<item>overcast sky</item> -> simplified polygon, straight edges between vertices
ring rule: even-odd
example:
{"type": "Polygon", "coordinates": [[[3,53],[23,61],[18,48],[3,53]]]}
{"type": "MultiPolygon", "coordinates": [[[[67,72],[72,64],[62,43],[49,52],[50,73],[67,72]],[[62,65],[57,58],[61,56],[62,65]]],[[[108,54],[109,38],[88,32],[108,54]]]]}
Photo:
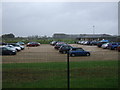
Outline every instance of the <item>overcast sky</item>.
{"type": "Polygon", "coordinates": [[[95,27],[94,29],[96,34],[106,34],[117,35],[118,33],[118,3],[116,2],[71,2],[35,2],[37,3],[29,2],[3,2],[2,5],[2,32],[3,34],[12,33],[16,35],[17,36],[29,36],[34,35],[45,36],[43,35],[51,36],[55,33],[77,34],[93,34],[93,24],[95,27]]]}

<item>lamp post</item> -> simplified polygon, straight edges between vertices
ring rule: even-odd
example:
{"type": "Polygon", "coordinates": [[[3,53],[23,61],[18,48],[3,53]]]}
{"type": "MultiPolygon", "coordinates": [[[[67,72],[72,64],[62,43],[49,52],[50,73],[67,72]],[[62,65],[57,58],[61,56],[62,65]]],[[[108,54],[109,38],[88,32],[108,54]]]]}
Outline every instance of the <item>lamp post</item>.
{"type": "Polygon", "coordinates": [[[95,34],[95,26],[93,24],[93,34],[95,34]]]}

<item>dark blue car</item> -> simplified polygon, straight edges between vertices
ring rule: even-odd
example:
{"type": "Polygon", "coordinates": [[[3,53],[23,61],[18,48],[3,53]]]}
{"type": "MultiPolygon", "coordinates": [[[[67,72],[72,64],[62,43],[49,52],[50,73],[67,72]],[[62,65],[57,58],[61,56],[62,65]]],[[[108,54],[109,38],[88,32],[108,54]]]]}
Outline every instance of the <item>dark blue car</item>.
{"type": "Polygon", "coordinates": [[[74,57],[75,56],[90,56],[90,52],[86,51],[81,48],[77,48],[76,47],[72,48],[69,52],[70,56],[74,57]]]}

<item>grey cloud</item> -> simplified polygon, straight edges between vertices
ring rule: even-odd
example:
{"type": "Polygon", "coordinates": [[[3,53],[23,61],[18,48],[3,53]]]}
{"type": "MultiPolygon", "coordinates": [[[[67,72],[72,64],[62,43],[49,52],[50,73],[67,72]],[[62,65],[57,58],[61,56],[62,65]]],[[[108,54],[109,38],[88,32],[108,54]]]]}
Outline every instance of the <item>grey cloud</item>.
{"type": "Polygon", "coordinates": [[[95,25],[95,31],[96,33],[100,33],[117,34],[117,12],[117,3],[94,3],[90,2],[82,3],[81,2],[77,3],[64,3],[66,2],[62,3],[17,3],[13,2],[15,3],[3,3],[2,9],[3,11],[2,16],[3,14],[3,33],[7,33],[12,32],[16,34],[18,36],[39,35],[46,35],[50,36],[54,33],[56,32],[71,33],[79,33],[77,34],[84,33],[92,33],[92,26],[95,25]]]}

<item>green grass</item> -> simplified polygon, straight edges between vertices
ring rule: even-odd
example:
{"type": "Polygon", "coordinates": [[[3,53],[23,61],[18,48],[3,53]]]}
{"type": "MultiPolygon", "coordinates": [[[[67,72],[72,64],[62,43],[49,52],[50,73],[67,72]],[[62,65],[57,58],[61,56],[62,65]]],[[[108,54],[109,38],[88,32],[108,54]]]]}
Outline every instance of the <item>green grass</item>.
{"type": "MultiPolygon", "coordinates": [[[[3,88],[67,88],[67,63],[65,62],[50,62],[48,63],[30,63],[4,64],[2,65],[3,69],[3,88]]],[[[118,86],[118,62],[116,61],[85,61],[81,62],[70,62],[70,84],[71,88],[117,88],[118,86]]]]}
{"type": "Polygon", "coordinates": [[[3,42],[10,43],[16,43],[20,41],[22,41],[26,44],[29,42],[38,42],[42,44],[50,44],[50,42],[55,41],[60,41],[65,42],[69,44],[74,44],[76,40],[74,39],[39,39],[25,40],[15,38],[14,40],[14,38],[10,40],[9,38],[5,40],[3,38],[3,42]]]}

